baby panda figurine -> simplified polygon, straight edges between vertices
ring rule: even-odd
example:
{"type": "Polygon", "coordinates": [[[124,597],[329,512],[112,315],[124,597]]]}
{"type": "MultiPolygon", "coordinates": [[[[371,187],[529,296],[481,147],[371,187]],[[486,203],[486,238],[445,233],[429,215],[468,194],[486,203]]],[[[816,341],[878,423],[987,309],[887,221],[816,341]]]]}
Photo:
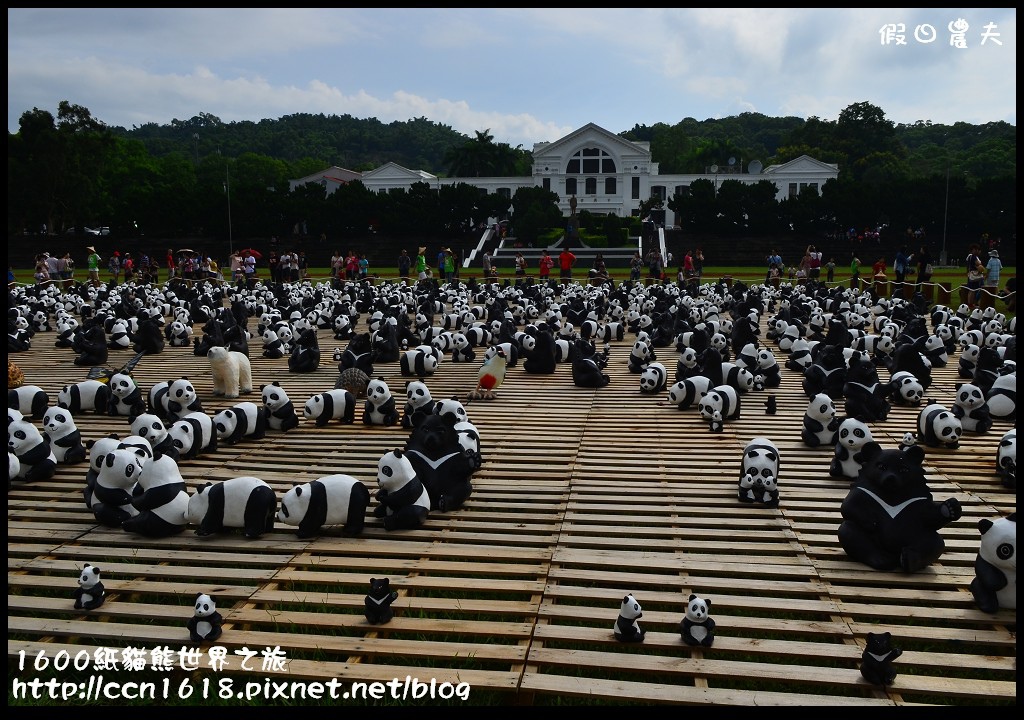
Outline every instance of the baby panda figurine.
{"type": "Polygon", "coordinates": [[[680,632],[682,640],[687,644],[693,646],[711,647],[714,641],[714,631],[717,623],[709,615],[711,601],[691,594],[688,599],[685,615],[680,624],[680,632]]]}
{"type": "Polygon", "coordinates": [[[370,592],[365,598],[365,615],[367,622],[374,625],[387,623],[392,619],[394,613],[391,605],[398,597],[398,593],[391,590],[388,578],[370,578],[370,592]]]}
{"type": "Polygon", "coordinates": [[[204,593],[198,593],[195,602],[194,614],[187,623],[191,641],[195,643],[212,642],[216,641],[222,634],[223,617],[217,610],[214,598],[204,593]]]}
{"type": "Polygon", "coordinates": [[[1015,512],[1007,516],[993,520],[986,518],[979,520],[978,527],[982,536],[975,564],[975,577],[969,586],[978,608],[984,613],[996,613],[1000,608],[1016,611],[1016,523],[1015,512]]]}
{"type": "Polygon", "coordinates": [[[902,650],[893,647],[891,633],[868,633],[867,642],[862,655],[862,662],[860,668],[861,675],[872,685],[886,686],[894,683],[897,673],[891,664],[902,654],[902,650]]]}
{"type": "Polygon", "coordinates": [[[992,427],[993,423],[985,395],[979,387],[971,383],[957,383],[955,387],[956,395],[951,409],[955,417],[959,419],[963,432],[981,434],[987,433],[992,427]]]}
{"type": "Polygon", "coordinates": [[[779,503],[778,481],[780,456],[777,446],[767,437],[758,437],[750,441],[744,448],[739,477],[738,498],[743,503],[760,503],[768,507],[777,507],[779,503]]]}
{"type": "Polygon", "coordinates": [[[105,590],[100,578],[100,568],[85,563],[78,578],[78,587],[75,591],[74,596],[75,601],[74,608],[78,610],[92,610],[101,606],[105,599],[105,590]]]}
{"type": "Polygon", "coordinates": [[[642,609],[640,605],[632,594],[627,594],[622,601],[618,617],[614,626],[614,636],[620,642],[643,642],[646,631],[642,630],[636,620],[642,617],[642,609]]]}

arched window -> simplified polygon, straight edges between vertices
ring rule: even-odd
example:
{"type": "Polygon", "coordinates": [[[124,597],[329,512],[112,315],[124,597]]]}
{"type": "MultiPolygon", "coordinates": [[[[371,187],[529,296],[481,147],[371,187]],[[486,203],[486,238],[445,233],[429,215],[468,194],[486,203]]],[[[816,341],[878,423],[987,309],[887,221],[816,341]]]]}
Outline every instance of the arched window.
{"type": "Polygon", "coordinates": [[[617,173],[615,159],[602,148],[582,148],[571,156],[567,163],[565,174],[570,175],[602,175],[613,174],[617,173]]]}

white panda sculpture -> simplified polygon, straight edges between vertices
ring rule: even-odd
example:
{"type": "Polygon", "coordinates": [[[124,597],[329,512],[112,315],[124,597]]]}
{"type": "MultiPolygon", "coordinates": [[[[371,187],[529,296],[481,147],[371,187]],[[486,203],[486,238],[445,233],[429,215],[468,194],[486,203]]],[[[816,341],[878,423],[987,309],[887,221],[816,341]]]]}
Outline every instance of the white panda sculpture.
{"type": "Polygon", "coordinates": [[[43,435],[48,443],[57,463],[64,465],[77,464],[86,460],[88,453],[79,430],[70,410],[58,406],[50,408],[46,411],[43,420],[43,435]]]}
{"type": "Polygon", "coordinates": [[[918,407],[923,400],[924,387],[914,374],[905,370],[898,370],[892,374],[888,384],[889,392],[888,396],[895,405],[918,407]]]}
{"type": "Polygon", "coordinates": [[[1015,370],[1013,372],[1003,373],[996,377],[985,393],[986,400],[991,418],[997,422],[1007,422],[1014,423],[1016,419],[1016,375],[1015,370]]]}
{"type": "Polygon", "coordinates": [[[978,526],[981,533],[981,540],[975,564],[975,577],[969,587],[979,609],[986,613],[996,613],[1001,609],[1016,610],[1016,523],[1015,512],[995,520],[985,519],[980,520],[978,526]]]}
{"type": "Polygon", "coordinates": [[[177,451],[179,461],[192,459],[201,455],[214,452],[218,449],[219,438],[213,417],[203,412],[193,412],[185,415],[168,428],[168,432],[177,451]]]}
{"type": "Polygon", "coordinates": [[[265,437],[267,428],[266,412],[263,406],[250,402],[242,402],[219,412],[213,417],[213,423],[217,430],[218,441],[232,445],[245,440],[260,440],[265,437]]]}
{"type": "Polygon", "coordinates": [[[194,534],[201,537],[222,532],[226,529],[240,528],[246,538],[257,538],[272,530],[277,509],[277,496],[272,487],[261,479],[250,476],[242,476],[215,483],[208,482],[200,487],[189,497],[184,517],[187,523],[198,526],[194,534]]]}
{"type": "Polygon", "coordinates": [[[322,427],[326,425],[332,420],[338,420],[343,424],[353,424],[355,419],[356,397],[348,390],[339,388],[311,396],[304,404],[303,411],[303,417],[307,420],[313,420],[316,427],[322,427]]]}
{"type": "Polygon", "coordinates": [[[836,443],[836,437],[840,424],[834,400],[825,393],[817,393],[810,401],[803,417],[801,436],[804,444],[809,447],[816,447],[825,446],[834,447],[836,443]]]}
{"type": "Polygon", "coordinates": [[[411,381],[406,384],[406,401],[401,421],[402,427],[408,429],[415,427],[425,417],[432,414],[435,402],[426,384],[420,381],[411,381]]]}
{"type": "Polygon", "coordinates": [[[397,448],[382,456],[378,463],[377,482],[379,488],[375,496],[379,504],[374,510],[374,515],[383,519],[385,529],[389,531],[399,529],[416,529],[423,525],[428,516],[431,502],[426,488],[419,479],[409,459],[401,449],[397,448]]]}
{"type": "Polygon", "coordinates": [[[148,538],[159,538],[168,537],[182,531],[186,525],[186,515],[189,498],[185,488],[185,482],[175,461],[168,454],[147,460],[144,464],[133,495],[132,504],[139,513],[122,523],[122,529],[130,533],[141,535],[148,538]]]}
{"type": "Polygon", "coordinates": [[[438,367],[437,356],[418,347],[403,352],[400,358],[400,369],[401,375],[406,376],[424,377],[434,375],[438,367]]]}
{"type": "Polygon", "coordinates": [[[1016,458],[1016,432],[1014,428],[1004,434],[1000,440],[996,453],[996,470],[1000,477],[1004,487],[1015,490],[1016,486],[1015,476],[1016,458]]]}
{"type": "Polygon", "coordinates": [[[41,387],[33,385],[23,385],[8,391],[8,407],[18,409],[25,417],[35,420],[41,420],[49,406],[49,396],[41,387]]]}
{"type": "Polygon", "coordinates": [[[66,385],[57,393],[57,405],[67,409],[74,415],[90,412],[106,414],[108,409],[111,391],[108,384],[95,380],[86,380],[77,383],[66,385]]]}
{"type": "Polygon", "coordinates": [[[637,621],[642,617],[642,609],[639,603],[632,594],[627,594],[622,600],[618,616],[613,627],[613,633],[616,640],[620,642],[643,642],[646,632],[639,625],[637,621]]]}
{"type": "Polygon", "coordinates": [[[87,475],[87,483],[84,492],[84,499],[97,521],[108,527],[121,527],[126,520],[138,514],[138,510],[132,505],[133,493],[145,463],[150,459],[144,449],[122,445],[116,437],[97,440],[91,449],[90,464],[90,473],[95,472],[91,479],[87,475]]]}
{"type": "Polygon", "coordinates": [[[680,632],[681,638],[687,645],[705,647],[712,647],[714,640],[714,631],[716,627],[716,623],[710,616],[711,601],[700,597],[692,593],[688,599],[684,617],[680,624],[680,632]]]}
{"type": "Polygon", "coordinates": [[[132,376],[126,373],[115,373],[108,382],[110,389],[110,396],[107,414],[113,416],[128,417],[130,421],[147,410],[146,399],[141,389],[137,384],[132,376]]]}
{"type": "Polygon", "coordinates": [[[17,478],[28,481],[49,480],[56,472],[57,460],[44,436],[26,415],[25,419],[8,422],[8,448],[18,459],[18,471],[17,478]]]}
{"type": "Polygon", "coordinates": [[[371,501],[369,491],[363,482],[353,476],[341,474],[322,477],[305,484],[296,485],[286,492],[280,503],[277,521],[296,528],[298,538],[309,538],[318,536],[326,526],[343,525],[343,536],[352,537],[362,534],[364,528],[366,511],[371,501]]]}
{"type": "Polygon", "coordinates": [[[948,408],[938,403],[932,403],[922,408],[917,418],[917,439],[919,443],[929,447],[955,449],[959,448],[959,441],[963,431],[961,422],[948,408]]]}
{"type": "Polygon", "coordinates": [[[956,383],[955,388],[955,395],[953,405],[951,409],[955,417],[960,420],[963,432],[979,434],[987,433],[991,428],[993,423],[984,393],[980,387],[971,383],[956,383]]]}
{"type": "Polygon", "coordinates": [[[779,503],[778,483],[780,464],[780,454],[776,445],[768,437],[758,437],[753,439],[745,446],[740,467],[738,493],[738,498],[741,502],[762,504],[768,507],[777,507],[779,503]]]}
{"type": "Polygon", "coordinates": [[[398,424],[401,418],[397,409],[396,401],[387,383],[383,377],[378,377],[370,380],[367,386],[362,420],[364,425],[377,425],[390,426],[398,424]]]}
{"type": "Polygon", "coordinates": [[[149,441],[155,458],[166,454],[176,461],[180,459],[178,450],[174,443],[174,438],[170,435],[167,427],[162,419],[151,413],[143,413],[135,418],[130,425],[133,434],[143,437],[149,441]]]}
{"type": "Polygon", "coordinates": [[[260,386],[262,402],[266,411],[267,424],[270,429],[285,432],[299,426],[300,422],[293,403],[280,383],[276,382],[260,386]]]}
{"type": "Polygon", "coordinates": [[[702,418],[709,423],[710,430],[715,433],[724,431],[724,424],[726,420],[740,419],[740,392],[731,385],[723,384],[715,387],[708,391],[701,397],[698,408],[702,418]]]}
{"type": "Polygon", "coordinates": [[[833,477],[854,480],[858,477],[861,467],[861,457],[860,453],[866,443],[874,441],[869,425],[854,417],[846,417],[840,423],[837,431],[833,457],[830,464],[829,475],[833,477]]]}
{"type": "Polygon", "coordinates": [[[659,362],[651,362],[641,371],[639,388],[641,393],[648,394],[655,394],[665,391],[667,384],[667,371],[665,365],[659,362]]]}
{"type": "Polygon", "coordinates": [[[223,616],[218,612],[214,598],[204,593],[198,593],[194,605],[194,613],[187,623],[187,627],[191,641],[196,644],[214,642],[222,635],[223,616]]]}
{"type": "Polygon", "coordinates": [[[712,387],[710,379],[702,375],[694,375],[675,383],[668,391],[668,401],[680,410],[685,410],[698,405],[700,400],[712,387]]]}
{"type": "Polygon", "coordinates": [[[101,606],[105,600],[106,592],[101,580],[101,574],[99,568],[87,563],[83,567],[79,574],[78,581],[78,586],[73,596],[75,601],[74,610],[92,610],[101,606]]]}

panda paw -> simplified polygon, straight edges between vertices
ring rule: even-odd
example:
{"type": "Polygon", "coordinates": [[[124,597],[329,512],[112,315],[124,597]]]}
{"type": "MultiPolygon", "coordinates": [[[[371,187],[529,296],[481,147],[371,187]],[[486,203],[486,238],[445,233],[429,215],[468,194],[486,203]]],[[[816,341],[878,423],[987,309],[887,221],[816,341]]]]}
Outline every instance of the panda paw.
{"type": "Polygon", "coordinates": [[[962,512],[962,507],[959,501],[955,498],[948,498],[940,507],[940,514],[949,521],[955,521],[961,518],[962,512]]]}

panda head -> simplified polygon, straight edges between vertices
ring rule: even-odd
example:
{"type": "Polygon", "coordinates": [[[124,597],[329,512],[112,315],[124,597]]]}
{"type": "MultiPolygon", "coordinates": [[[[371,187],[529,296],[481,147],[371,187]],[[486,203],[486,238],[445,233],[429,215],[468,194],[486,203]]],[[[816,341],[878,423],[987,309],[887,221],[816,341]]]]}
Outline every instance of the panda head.
{"type": "Polygon", "coordinates": [[[686,607],[686,618],[692,622],[698,624],[705,622],[708,619],[711,602],[710,600],[701,598],[695,594],[691,594],[688,599],[686,607]]]}
{"type": "Polygon", "coordinates": [[[42,423],[44,429],[50,438],[55,438],[62,437],[77,430],[77,426],[71,414],[67,409],[58,406],[49,408],[44,415],[42,423]]]}
{"type": "Polygon", "coordinates": [[[810,400],[806,413],[807,416],[822,421],[823,425],[827,425],[831,420],[836,417],[837,412],[834,400],[827,393],[818,393],[810,400]]]}
{"type": "Polygon", "coordinates": [[[137,390],[137,386],[133,378],[129,375],[125,373],[116,373],[110,379],[108,383],[112,394],[122,399],[127,397],[137,390]]]}
{"type": "Polygon", "coordinates": [[[666,377],[666,371],[663,365],[659,363],[651,363],[641,372],[640,381],[640,391],[644,393],[653,393],[660,392],[665,385],[666,377]]]}
{"type": "Polygon", "coordinates": [[[89,590],[96,586],[101,580],[101,572],[99,568],[90,564],[85,564],[79,573],[78,582],[79,587],[85,590],[89,590]]]}
{"type": "Polygon", "coordinates": [[[126,489],[132,489],[139,479],[145,464],[151,460],[142,449],[119,445],[118,447],[103,456],[98,466],[97,484],[105,486],[126,489]]]}
{"type": "Polygon", "coordinates": [[[287,525],[296,526],[307,516],[312,495],[312,490],[309,484],[295,484],[291,489],[287,491],[281,501],[279,510],[277,514],[277,520],[287,525]]]}
{"type": "Polygon", "coordinates": [[[391,493],[399,490],[412,481],[416,479],[416,473],[414,468],[403,450],[396,448],[382,456],[378,462],[377,482],[380,488],[391,493]]]}
{"type": "Polygon", "coordinates": [[[167,396],[168,400],[177,403],[182,407],[188,407],[195,401],[198,396],[197,392],[191,382],[187,377],[183,377],[173,381],[169,386],[167,396]]]}
{"type": "Polygon", "coordinates": [[[225,438],[230,436],[234,431],[238,424],[238,419],[236,411],[230,408],[217,413],[214,417],[214,425],[220,438],[225,438]]]}
{"type": "Polygon", "coordinates": [[[930,440],[951,447],[957,447],[963,431],[961,421],[953,413],[943,406],[933,403],[924,407],[919,417],[919,423],[926,423],[926,427],[921,428],[924,432],[926,440],[930,440]]]}
{"type": "Polygon", "coordinates": [[[45,441],[42,435],[33,423],[23,419],[8,423],[8,451],[20,456],[45,441]]]}
{"type": "Polygon", "coordinates": [[[1015,429],[1011,429],[1004,434],[1000,440],[997,451],[997,457],[996,461],[997,467],[1000,473],[1015,473],[1016,443],[1016,433],[1015,429]]]}
{"type": "Polygon", "coordinates": [[[1016,567],[1016,523],[1015,512],[1007,516],[992,520],[986,518],[979,521],[978,525],[981,535],[978,557],[1000,569],[1006,575],[1015,575],[1016,567]]]}
{"type": "Polygon", "coordinates": [[[762,437],[752,439],[745,447],[741,467],[741,475],[747,476],[750,480],[763,482],[766,478],[777,478],[780,461],[780,455],[778,449],[770,439],[762,437]]]}
{"type": "Polygon", "coordinates": [[[455,396],[451,398],[439,400],[434,406],[433,413],[439,415],[452,415],[456,422],[463,422],[468,421],[468,416],[464,406],[455,396]]]}
{"type": "Polygon", "coordinates": [[[854,417],[847,417],[841,422],[837,432],[837,444],[850,449],[856,449],[861,448],[868,442],[872,441],[873,439],[870,429],[866,423],[854,417]]]}
{"type": "Polygon", "coordinates": [[[642,608],[638,602],[632,594],[627,594],[622,600],[619,613],[621,617],[631,620],[635,620],[642,617],[642,608]]]}
{"type": "Polygon", "coordinates": [[[956,394],[954,403],[968,411],[970,411],[985,404],[986,400],[983,392],[978,386],[970,383],[957,383],[955,386],[956,394]]]}
{"type": "Polygon", "coordinates": [[[289,402],[289,398],[285,390],[281,387],[279,382],[275,382],[261,386],[261,395],[263,404],[271,411],[277,410],[285,406],[289,402]]]}
{"type": "Polygon", "coordinates": [[[178,450],[179,454],[188,454],[194,446],[196,442],[191,424],[184,420],[179,420],[171,425],[167,431],[171,438],[173,446],[178,450]]]}
{"type": "Polygon", "coordinates": [[[679,365],[687,369],[692,369],[696,367],[698,362],[698,358],[697,351],[691,347],[686,347],[680,354],[678,362],[679,365]]]}
{"type": "Polygon", "coordinates": [[[391,392],[387,383],[383,377],[378,377],[373,379],[367,384],[366,393],[366,397],[368,402],[375,406],[383,405],[387,400],[391,398],[391,392]]]}
{"type": "Polygon", "coordinates": [[[425,383],[418,381],[412,381],[406,384],[406,395],[408,403],[413,407],[417,408],[425,406],[432,400],[430,392],[425,383]]]}
{"type": "Polygon", "coordinates": [[[131,424],[132,433],[147,439],[151,445],[157,445],[162,442],[167,435],[167,429],[163,422],[158,416],[148,413],[143,413],[136,417],[131,424]]]}
{"type": "Polygon", "coordinates": [[[194,613],[196,618],[207,618],[213,616],[217,611],[216,603],[213,597],[204,593],[198,593],[194,605],[194,613]]]}
{"type": "Polygon", "coordinates": [[[102,464],[106,454],[114,450],[120,445],[120,441],[116,435],[112,434],[111,435],[91,441],[87,443],[90,453],[90,465],[91,471],[98,473],[102,464]]]}

